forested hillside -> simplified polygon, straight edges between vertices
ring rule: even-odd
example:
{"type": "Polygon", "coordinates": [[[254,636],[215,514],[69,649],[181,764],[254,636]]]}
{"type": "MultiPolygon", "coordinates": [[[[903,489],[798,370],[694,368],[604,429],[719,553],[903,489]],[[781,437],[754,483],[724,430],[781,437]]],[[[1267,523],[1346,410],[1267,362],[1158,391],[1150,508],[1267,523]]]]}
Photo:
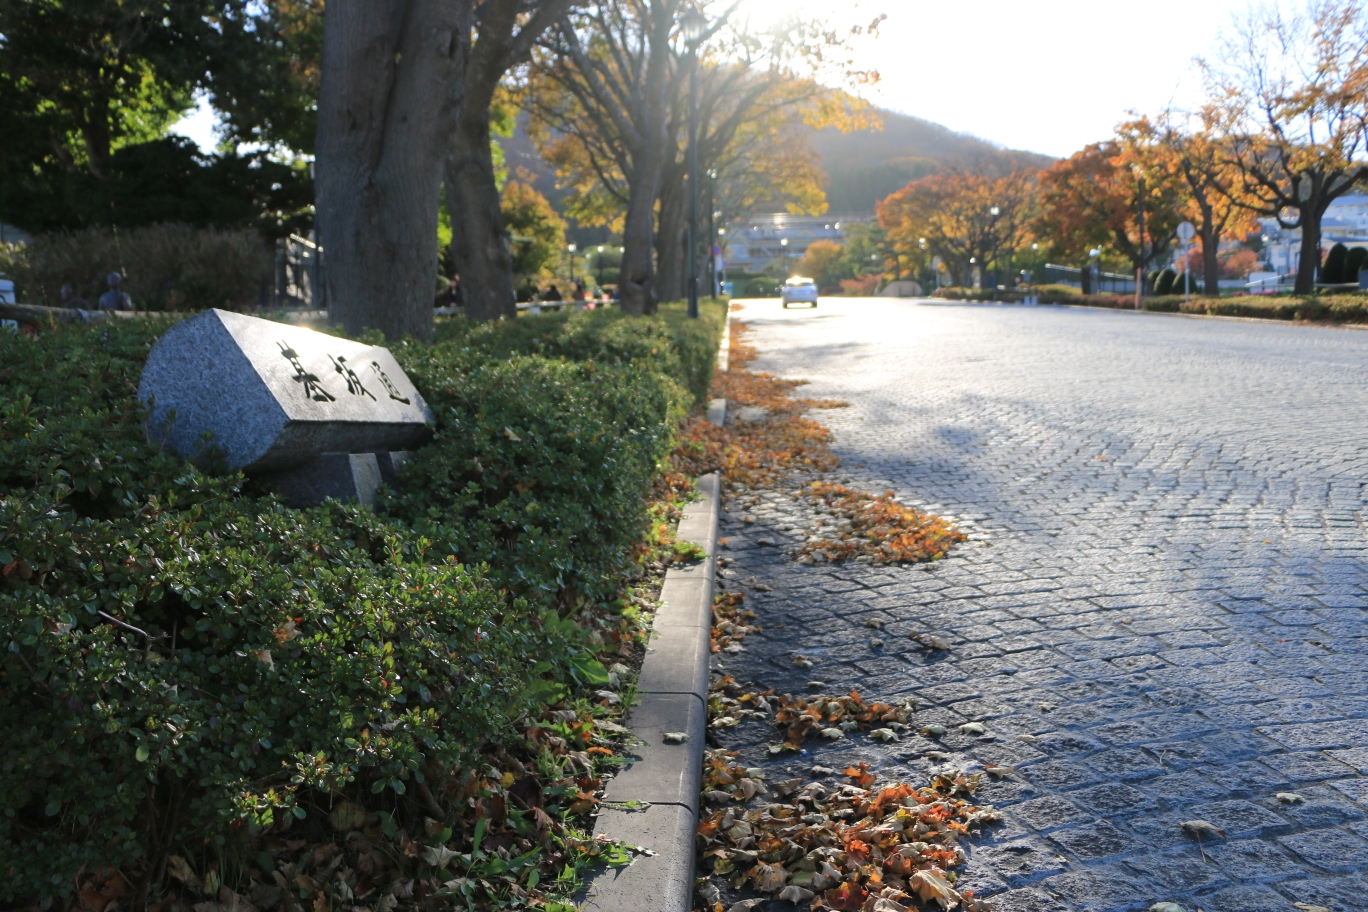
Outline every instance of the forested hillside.
{"type": "Polygon", "coordinates": [[[835,214],[873,213],[875,202],[902,188],[910,181],[935,171],[943,163],[958,161],[976,161],[986,158],[1002,158],[1017,164],[1042,168],[1052,163],[1050,157],[1034,153],[1008,150],[968,134],[956,133],[941,125],[915,117],[883,110],[883,130],[843,133],[833,128],[817,131],[812,138],[812,145],[822,157],[822,166],[828,177],[827,194],[830,211],[835,214]]]}

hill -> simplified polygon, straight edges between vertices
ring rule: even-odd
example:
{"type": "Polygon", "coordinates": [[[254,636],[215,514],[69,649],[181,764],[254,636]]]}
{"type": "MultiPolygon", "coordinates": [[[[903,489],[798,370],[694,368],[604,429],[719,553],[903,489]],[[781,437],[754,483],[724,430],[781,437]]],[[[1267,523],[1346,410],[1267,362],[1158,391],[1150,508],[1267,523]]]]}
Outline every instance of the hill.
{"type": "MultiPolygon", "coordinates": [[[[912,116],[881,109],[883,129],[843,133],[833,127],[811,133],[812,147],[820,154],[827,183],[828,212],[834,215],[868,215],[874,212],[875,203],[903,187],[910,181],[936,171],[942,165],[957,162],[997,161],[1012,167],[1044,168],[1054,160],[1046,155],[1005,149],[972,135],[955,132],[938,124],[912,116]]],[[[515,135],[501,140],[510,174],[532,182],[558,212],[563,212],[563,202],[570,190],[557,185],[554,169],[543,160],[526,132],[526,114],[518,118],[515,135]]],[[[571,227],[571,239],[583,246],[606,243],[610,233],[604,228],[571,227]]]]}
{"type": "Polygon", "coordinates": [[[833,127],[814,132],[812,139],[813,148],[822,156],[822,167],[828,177],[827,194],[831,214],[849,215],[873,213],[875,203],[913,180],[933,172],[946,163],[997,160],[1014,167],[1044,168],[1054,159],[1035,153],[1005,149],[969,134],[957,133],[941,125],[912,116],[880,109],[884,129],[843,133],[833,127]]]}

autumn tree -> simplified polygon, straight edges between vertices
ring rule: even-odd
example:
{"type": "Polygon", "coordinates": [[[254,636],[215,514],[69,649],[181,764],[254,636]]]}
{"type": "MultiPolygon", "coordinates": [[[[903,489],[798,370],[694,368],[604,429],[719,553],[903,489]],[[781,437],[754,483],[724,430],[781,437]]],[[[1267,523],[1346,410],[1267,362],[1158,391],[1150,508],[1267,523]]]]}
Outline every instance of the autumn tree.
{"type": "Polygon", "coordinates": [[[534,283],[559,262],[564,245],[565,223],[542,194],[530,185],[517,180],[509,180],[504,187],[501,206],[502,221],[510,232],[512,256],[510,266],[517,281],[534,283]]]}
{"type": "Polygon", "coordinates": [[[619,287],[624,312],[639,314],[653,312],[657,301],[653,251],[655,205],[665,165],[670,99],[678,76],[675,65],[684,0],[593,0],[562,18],[556,31],[545,43],[541,72],[573,100],[576,113],[613,144],[605,158],[623,177],[627,200],[623,223],[624,250],[619,287]]]}
{"type": "Polygon", "coordinates": [[[1166,172],[1179,180],[1176,215],[1181,219],[1191,221],[1200,240],[1205,294],[1217,295],[1223,267],[1219,254],[1223,238],[1233,235],[1239,236],[1257,226],[1249,209],[1239,204],[1238,172],[1228,161],[1229,149],[1214,126],[1213,112],[1208,110],[1194,116],[1168,111],[1153,120],[1143,116],[1123,125],[1118,130],[1130,159],[1145,162],[1154,174],[1166,172]]]}
{"type": "Polygon", "coordinates": [[[836,286],[843,279],[852,278],[853,274],[845,257],[843,246],[831,240],[819,239],[809,245],[803,258],[799,261],[798,271],[803,274],[812,277],[820,287],[836,286]]]}
{"type": "MultiPolygon", "coordinates": [[[[644,48],[661,50],[665,90],[660,150],[649,220],[637,212],[640,170],[631,151],[637,146],[637,119],[628,125],[617,110],[630,111],[650,97],[637,88],[595,93],[582,65],[568,72],[564,60],[575,60],[575,47],[556,48],[543,70],[561,91],[536,92],[533,106],[551,138],[548,156],[576,189],[571,214],[613,224],[619,210],[626,251],[623,265],[624,308],[631,302],[625,290],[633,268],[632,246],[637,231],[649,230],[659,257],[660,275],[651,274],[653,299],[642,307],[653,308],[660,291],[672,292],[681,287],[686,260],[682,246],[687,188],[684,157],[687,146],[685,81],[695,58],[681,39],[651,44],[640,27],[625,29],[620,23],[645,22],[651,5],[621,1],[620,6],[637,10],[632,16],[597,14],[586,19],[584,54],[605,89],[626,82],[618,74],[640,70],[636,85],[651,85],[644,48]],[[614,101],[605,111],[604,94],[614,101]]],[[[825,210],[813,156],[806,158],[791,147],[781,149],[779,126],[853,106],[818,99],[832,93],[819,87],[818,74],[857,80],[873,79],[847,51],[850,37],[870,33],[878,24],[841,29],[811,19],[786,21],[763,35],[750,34],[743,25],[733,25],[725,12],[707,19],[698,60],[699,94],[698,155],[701,175],[714,175],[700,191],[713,190],[715,205],[751,196],[816,211],[825,210]],[[754,179],[767,172],[780,178],[763,191],[754,179]],[[784,178],[795,179],[787,190],[780,189],[784,178]]],[[[643,256],[645,267],[651,262],[648,249],[643,256]]]]}
{"type": "Polygon", "coordinates": [[[492,144],[491,113],[501,84],[511,70],[529,60],[536,41],[561,18],[572,0],[485,0],[476,7],[469,62],[465,68],[461,105],[455,123],[445,170],[445,186],[452,227],[451,253],[462,286],[465,315],[481,320],[516,315],[514,254],[502,215],[492,144]]]}
{"type": "MultiPolygon", "coordinates": [[[[828,126],[849,129],[878,124],[869,107],[856,99],[772,68],[759,72],[756,60],[706,67],[708,91],[699,90],[698,142],[701,212],[717,211],[723,224],[762,208],[797,215],[820,215],[828,209],[820,160],[809,139],[813,129],[828,126]]],[[[688,256],[685,243],[688,192],[687,146],[681,133],[672,133],[673,156],[660,192],[657,239],[661,289],[667,296],[684,295],[688,256]]],[[[685,115],[681,104],[677,119],[682,124],[685,115]]]]}
{"type": "Polygon", "coordinates": [[[900,254],[913,261],[939,255],[956,285],[967,283],[976,266],[986,271],[990,266],[1002,271],[1010,270],[1012,256],[1026,239],[1035,196],[1035,179],[1030,172],[1017,170],[998,175],[958,168],[918,179],[876,205],[879,222],[900,254]]]}
{"type": "Polygon", "coordinates": [[[1313,292],[1321,259],[1321,222],[1329,205],[1368,178],[1368,17],[1360,0],[1313,0],[1301,13],[1286,17],[1275,8],[1263,7],[1239,22],[1218,59],[1204,63],[1213,104],[1228,144],[1227,162],[1237,171],[1237,200],[1259,215],[1275,219],[1283,229],[1301,231],[1301,254],[1294,289],[1299,295],[1313,292]]]}
{"type": "Polygon", "coordinates": [[[1132,270],[1137,272],[1166,256],[1181,218],[1180,207],[1184,192],[1174,172],[1130,155],[1118,139],[1089,145],[1069,158],[1058,162],[1039,173],[1039,212],[1030,229],[1059,257],[1083,266],[1084,289],[1088,291],[1088,251],[1097,246],[1109,248],[1130,262],[1132,270]],[[1140,231],[1142,204],[1144,231],[1140,231]]]}

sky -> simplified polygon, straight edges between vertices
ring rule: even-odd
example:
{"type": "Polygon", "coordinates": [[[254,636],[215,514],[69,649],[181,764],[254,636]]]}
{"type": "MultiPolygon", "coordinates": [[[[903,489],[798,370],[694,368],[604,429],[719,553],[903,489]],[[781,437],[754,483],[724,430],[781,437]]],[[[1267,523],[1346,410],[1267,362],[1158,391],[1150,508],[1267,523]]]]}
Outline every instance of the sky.
{"type": "Polygon", "coordinates": [[[806,13],[834,21],[867,22],[880,12],[888,14],[878,37],[861,50],[860,62],[878,70],[882,80],[865,96],[886,108],[926,119],[1004,146],[1062,157],[1109,135],[1130,109],[1150,114],[1170,106],[1195,107],[1202,98],[1202,82],[1192,58],[1214,53],[1219,31],[1230,27],[1235,13],[1249,10],[1250,0],[1146,0],[1142,4],[1100,0],[1009,0],[782,0],[742,0],[741,11],[753,15],[756,25],[773,16],[806,13]]]}
{"type": "MultiPolygon", "coordinates": [[[[1019,0],[741,0],[740,12],[758,25],[784,14],[811,15],[847,24],[866,23],[880,12],[888,14],[878,38],[859,47],[860,63],[878,70],[882,80],[864,95],[878,104],[1013,148],[1064,157],[1089,143],[1106,138],[1131,110],[1152,114],[1169,106],[1193,107],[1201,101],[1201,80],[1192,58],[1213,54],[1220,29],[1228,28],[1236,12],[1248,10],[1250,0],[1147,0],[1142,4],[1097,0],[1045,0],[1032,4],[1019,0]]],[[[173,129],[209,150],[215,145],[213,113],[204,102],[173,129]]]]}

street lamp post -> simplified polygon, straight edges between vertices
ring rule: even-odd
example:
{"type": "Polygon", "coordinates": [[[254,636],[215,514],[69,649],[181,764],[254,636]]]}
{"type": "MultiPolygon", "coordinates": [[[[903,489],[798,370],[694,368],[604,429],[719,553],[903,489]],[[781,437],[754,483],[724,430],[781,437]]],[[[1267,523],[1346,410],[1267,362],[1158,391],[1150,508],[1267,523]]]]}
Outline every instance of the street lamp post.
{"type": "Polygon", "coordinates": [[[602,258],[605,247],[600,244],[597,248],[596,268],[595,272],[596,286],[601,289],[602,285],[602,258]]]}
{"type": "Polygon", "coordinates": [[[1089,251],[1089,255],[1090,259],[1089,266],[1090,271],[1095,270],[1097,278],[1097,286],[1096,293],[1101,294],[1102,275],[1100,267],[1100,258],[1102,251],[1100,247],[1096,247],[1089,251]]]}
{"type": "Polygon", "coordinates": [[[786,277],[788,273],[788,252],[789,238],[780,238],[780,244],[783,252],[784,270],[786,277]]]}
{"type": "Polygon", "coordinates": [[[577,245],[574,243],[568,244],[569,258],[570,281],[573,286],[575,279],[574,267],[575,265],[575,253],[577,249],[577,245]]]}
{"type": "Polygon", "coordinates": [[[716,240],[719,250],[723,257],[717,261],[714,277],[714,285],[719,294],[725,289],[727,261],[725,257],[726,251],[725,241],[726,227],[719,227],[716,232],[716,240]]]}
{"type": "Polygon", "coordinates": [[[698,278],[697,233],[698,223],[697,94],[696,78],[698,66],[698,48],[707,26],[706,18],[696,9],[690,9],[681,20],[681,30],[689,49],[690,61],[688,129],[689,136],[688,157],[688,171],[689,193],[687,278],[688,286],[688,317],[698,319],[698,278]]]}

